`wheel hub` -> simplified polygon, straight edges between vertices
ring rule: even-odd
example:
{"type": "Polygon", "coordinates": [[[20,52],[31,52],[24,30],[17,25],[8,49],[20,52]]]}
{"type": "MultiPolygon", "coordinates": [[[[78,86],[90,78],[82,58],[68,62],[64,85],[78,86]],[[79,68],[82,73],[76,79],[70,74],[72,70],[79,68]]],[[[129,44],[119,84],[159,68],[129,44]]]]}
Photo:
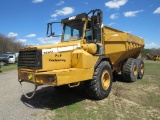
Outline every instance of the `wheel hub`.
{"type": "Polygon", "coordinates": [[[144,67],[141,63],[141,73],[144,73],[144,67]]]}
{"type": "Polygon", "coordinates": [[[110,79],[111,77],[108,71],[104,71],[102,74],[101,80],[102,86],[103,89],[106,90],[107,90],[110,84],[110,79]]]}
{"type": "Polygon", "coordinates": [[[138,73],[138,71],[136,65],[134,65],[134,75],[135,77],[138,73]]]}

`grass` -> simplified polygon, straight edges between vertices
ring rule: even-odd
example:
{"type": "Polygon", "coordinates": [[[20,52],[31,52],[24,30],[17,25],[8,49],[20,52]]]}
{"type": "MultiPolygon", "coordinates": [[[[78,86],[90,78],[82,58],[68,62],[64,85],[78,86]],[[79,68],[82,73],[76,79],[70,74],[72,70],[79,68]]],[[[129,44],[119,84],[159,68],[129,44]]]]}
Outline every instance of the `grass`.
{"type": "Polygon", "coordinates": [[[6,72],[12,70],[17,69],[17,64],[7,64],[3,66],[2,66],[0,70],[0,72],[6,72]]]}
{"type": "MultiPolygon", "coordinates": [[[[82,89],[75,88],[71,89],[62,90],[51,87],[44,87],[43,89],[39,89],[36,93],[36,95],[33,99],[24,101],[36,108],[47,109],[45,113],[41,115],[37,113],[32,114],[33,118],[36,118],[42,115],[44,119],[51,120],[105,120],[109,119],[114,120],[120,119],[121,120],[125,119],[126,120],[130,119],[131,120],[138,120],[147,119],[156,120],[160,119],[160,74],[160,61],[145,61],[145,73],[143,79],[137,80],[136,82],[130,83],[123,82],[123,81],[120,75],[118,80],[113,83],[112,89],[110,95],[105,99],[97,101],[89,99],[84,93],[82,89]]],[[[1,70],[2,72],[15,69],[17,68],[17,64],[10,64],[6,66],[3,66],[1,70]]]]}
{"type": "MultiPolygon", "coordinates": [[[[53,114],[54,112],[54,116],[53,118],[51,114],[46,114],[46,116],[51,116],[48,118],[58,120],[64,119],[65,120],[80,120],[78,119],[87,120],[93,120],[120,119],[129,119],[134,120],[134,119],[138,120],[145,119],[156,119],[154,120],[160,119],[160,75],[159,77],[160,69],[160,62],[154,61],[145,61],[145,73],[144,78],[133,83],[128,83],[117,81],[113,83],[112,90],[108,98],[98,101],[91,100],[89,99],[80,91],[82,96],[80,96],[76,93],[72,94],[73,90],[72,92],[68,91],[70,93],[65,93],[63,97],[62,96],[63,102],[63,106],[54,108],[53,105],[51,108],[53,114]],[[71,104],[65,103],[65,99],[70,99],[68,100],[75,101],[71,104]],[[79,101],[75,102],[76,100],[74,99],[82,99],[79,101]]],[[[57,100],[52,102],[56,102],[60,104],[57,100]]],[[[62,92],[57,94],[63,94],[63,90],[62,92]]]]}

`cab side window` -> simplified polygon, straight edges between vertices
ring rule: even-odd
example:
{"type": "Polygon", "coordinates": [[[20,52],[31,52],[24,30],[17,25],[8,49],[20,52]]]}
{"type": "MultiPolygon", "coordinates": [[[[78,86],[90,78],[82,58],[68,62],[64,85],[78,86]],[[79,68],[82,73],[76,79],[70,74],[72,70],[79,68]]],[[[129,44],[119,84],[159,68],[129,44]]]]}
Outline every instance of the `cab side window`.
{"type": "Polygon", "coordinates": [[[86,40],[92,40],[92,33],[91,22],[88,22],[86,30],[86,40]]]}
{"type": "Polygon", "coordinates": [[[93,24],[89,21],[86,28],[86,40],[94,42],[101,42],[101,26],[99,24],[95,24],[94,27],[94,32],[93,34],[92,25],[90,24],[93,24]]]}

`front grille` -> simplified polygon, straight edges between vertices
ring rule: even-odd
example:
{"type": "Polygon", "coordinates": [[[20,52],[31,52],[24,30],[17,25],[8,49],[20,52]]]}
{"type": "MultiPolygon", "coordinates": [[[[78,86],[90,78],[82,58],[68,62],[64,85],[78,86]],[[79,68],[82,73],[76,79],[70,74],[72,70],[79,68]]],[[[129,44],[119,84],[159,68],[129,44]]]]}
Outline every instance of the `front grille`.
{"type": "Polygon", "coordinates": [[[29,51],[21,51],[19,52],[18,63],[18,68],[22,68],[37,69],[41,69],[42,67],[42,51],[40,50],[31,50],[29,51]]]}

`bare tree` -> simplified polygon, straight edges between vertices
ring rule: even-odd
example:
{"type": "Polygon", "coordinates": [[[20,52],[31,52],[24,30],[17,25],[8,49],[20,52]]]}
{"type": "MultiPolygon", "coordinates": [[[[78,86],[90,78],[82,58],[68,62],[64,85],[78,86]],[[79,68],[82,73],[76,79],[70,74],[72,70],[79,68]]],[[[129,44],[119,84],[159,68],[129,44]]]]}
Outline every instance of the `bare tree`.
{"type": "Polygon", "coordinates": [[[24,45],[22,43],[18,42],[14,39],[13,38],[9,38],[2,34],[0,34],[0,53],[11,52],[18,52],[19,50],[20,49],[24,47],[24,45]]]}
{"type": "Polygon", "coordinates": [[[160,48],[158,49],[153,48],[150,50],[150,54],[154,56],[160,55],[160,48]]]}

